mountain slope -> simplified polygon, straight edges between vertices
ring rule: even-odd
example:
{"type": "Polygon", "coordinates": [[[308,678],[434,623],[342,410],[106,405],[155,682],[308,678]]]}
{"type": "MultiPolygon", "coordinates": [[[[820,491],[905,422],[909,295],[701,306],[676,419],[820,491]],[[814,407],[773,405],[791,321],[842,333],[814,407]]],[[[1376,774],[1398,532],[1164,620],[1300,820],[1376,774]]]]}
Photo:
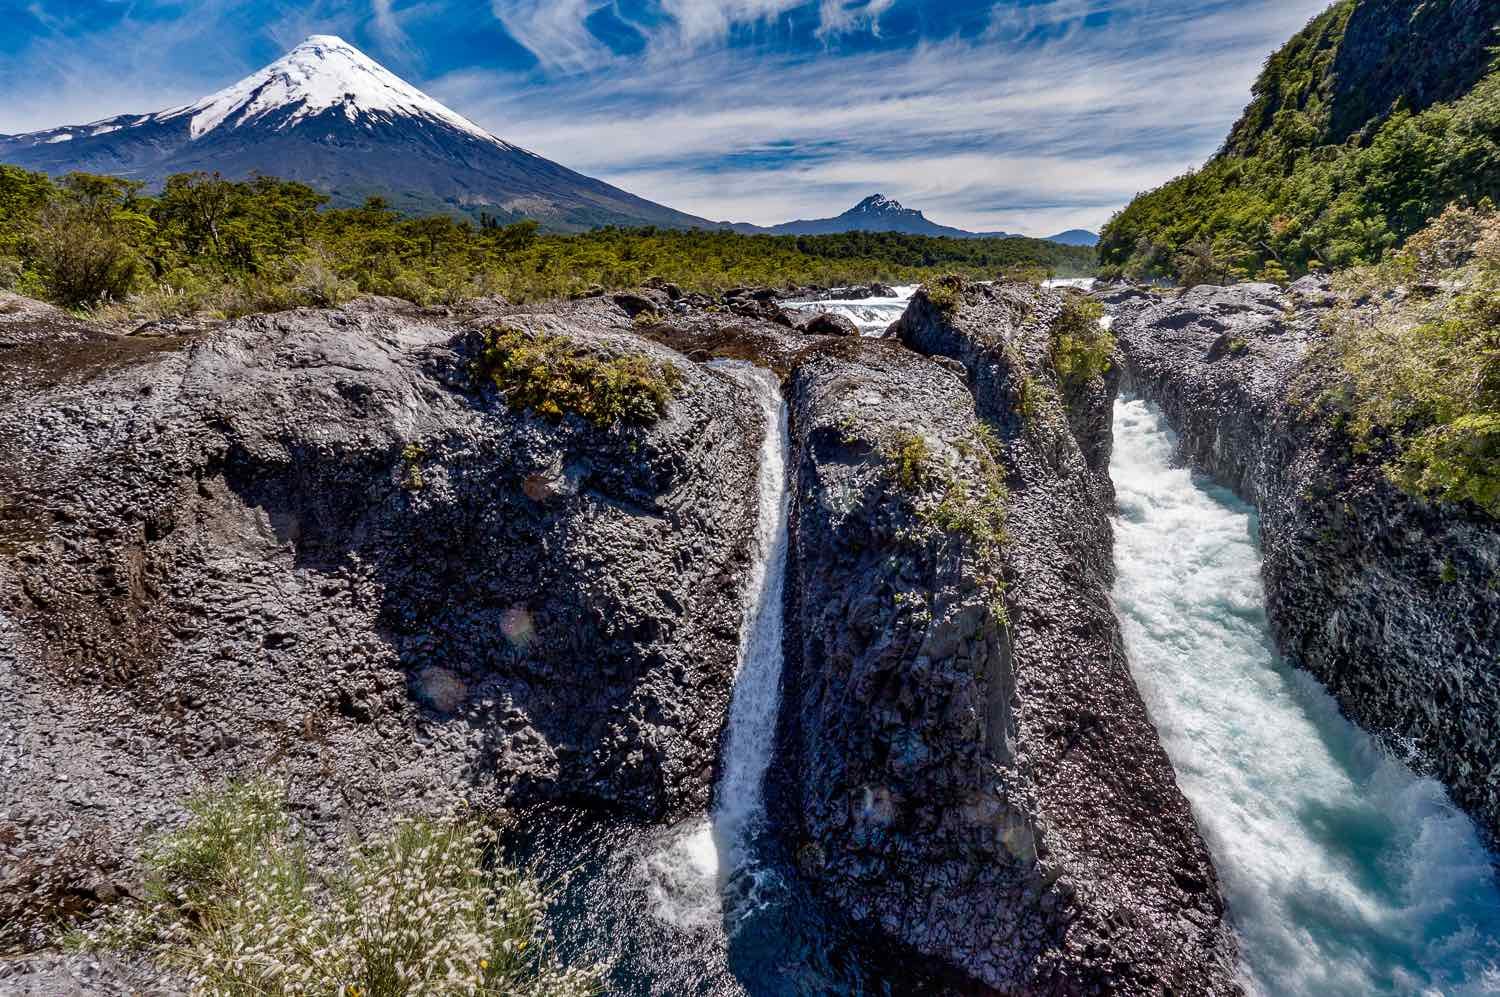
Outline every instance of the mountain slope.
{"type": "Polygon", "coordinates": [[[1422,228],[1450,203],[1500,197],[1500,78],[1490,61],[1500,10],[1494,0],[1340,0],[1269,59],[1248,107],[1219,154],[1204,167],[1137,198],[1105,226],[1099,256],[1106,270],[1141,277],[1173,277],[1187,283],[1214,283],[1247,275],[1279,280],[1311,269],[1369,264],[1422,228]]]}
{"type": "Polygon", "coordinates": [[[667,208],[566,168],[499,139],[394,75],[349,44],[333,36],[313,36],[272,65],[194,104],[145,115],[125,115],[81,126],[0,138],[0,160],[57,175],[76,170],[124,175],[156,185],[172,174],[205,169],[238,179],[258,172],[300,181],[330,194],[337,205],[356,204],[377,193],[405,210],[483,210],[502,218],[534,217],[558,231],[584,229],[603,224],[654,224],[672,227],[713,227],[706,220],[667,208]]]}
{"type": "Polygon", "coordinates": [[[845,213],[832,218],[792,221],[761,230],[777,235],[813,235],[834,234],[854,231],[877,232],[898,232],[907,234],[961,238],[991,237],[1002,238],[1008,235],[1001,232],[978,234],[932,222],[919,210],[905,208],[901,203],[877,193],[866,198],[845,213]]]}
{"type": "Polygon", "coordinates": [[[1403,0],[1339,0],[1272,56],[1254,88],[1254,99],[1226,141],[1225,154],[1244,157],[1275,151],[1278,146],[1294,148],[1340,144],[1387,119],[1399,106],[1413,113],[1461,98],[1483,77],[1490,64],[1497,10],[1494,0],[1454,0],[1438,3],[1403,0]]]}
{"type": "Polygon", "coordinates": [[[1090,247],[1097,245],[1099,238],[1097,234],[1087,230],[1073,229],[1052,236],[1046,237],[1045,241],[1057,242],[1064,245],[1090,247]]]}
{"type": "MultiPolygon", "coordinates": [[[[850,232],[889,232],[936,237],[971,239],[1024,238],[1004,232],[973,232],[932,222],[919,210],[906,208],[899,202],[877,193],[866,198],[843,214],[830,218],[793,221],[769,227],[742,224],[733,226],[739,232],[798,236],[839,234],[850,232]]],[[[1042,240],[1074,246],[1092,246],[1097,240],[1096,234],[1083,230],[1072,230],[1042,240]]]]}

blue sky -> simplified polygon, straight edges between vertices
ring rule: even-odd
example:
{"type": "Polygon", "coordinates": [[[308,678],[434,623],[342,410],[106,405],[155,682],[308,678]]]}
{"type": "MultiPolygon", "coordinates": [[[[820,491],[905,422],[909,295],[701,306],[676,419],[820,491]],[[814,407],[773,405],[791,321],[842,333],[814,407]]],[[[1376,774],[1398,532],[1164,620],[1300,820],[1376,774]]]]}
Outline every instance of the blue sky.
{"type": "Polygon", "coordinates": [[[256,70],[314,32],[340,34],[398,73],[503,138],[652,199],[707,217],[764,223],[837,214],[868,193],[883,192],[947,224],[1039,234],[1075,227],[1097,228],[1131,196],[1200,163],[1213,152],[1244,104],[1260,63],[1330,0],[527,0],[203,0],[0,0],[0,132],[14,133],[187,103],[256,70]]]}

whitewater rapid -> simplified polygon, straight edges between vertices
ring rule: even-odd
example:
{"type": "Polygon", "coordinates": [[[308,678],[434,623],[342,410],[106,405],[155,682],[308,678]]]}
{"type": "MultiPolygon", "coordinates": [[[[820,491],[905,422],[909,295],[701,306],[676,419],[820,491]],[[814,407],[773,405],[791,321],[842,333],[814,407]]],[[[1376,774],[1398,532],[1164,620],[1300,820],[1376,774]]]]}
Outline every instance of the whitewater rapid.
{"type": "Polygon", "coordinates": [[[897,293],[893,296],[858,299],[834,299],[818,301],[787,302],[786,308],[812,313],[826,312],[842,316],[854,322],[863,337],[877,337],[883,334],[890,325],[900,319],[917,289],[917,285],[904,285],[892,288],[897,293]]]}
{"type": "MultiPolygon", "coordinates": [[[[853,321],[863,337],[879,337],[903,315],[919,285],[901,285],[893,288],[895,296],[860,299],[833,299],[821,301],[795,301],[786,303],[787,308],[811,313],[819,311],[837,314],[853,321]]],[[[1044,281],[1042,286],[1050,288],[1074,288],[1087,291],[1097,282],[1092,278],[1053,278],[1044,281]]]]}
{"type": "Polygon", "coordinates": [[[1474,827],[1432,779],[1419,778],[1341,715],[1335,702],[1309,674],[1289,667],[1276,654],[1265,616],[1255,513],[1227,491],[1174,464],[1174,439],[1159,410],[1139,400],[1117,403],[1112,473],[1118,492],[1116,605],[1136,679],[1214,858],[1240,943],[1247,989],[1267,995],[1472,995],[1500,993],[1500,900],[1491,859],[1474,827]]]}
{"type": "Polygon", "coordinates": [[[718,924],[724,915],[723,898],[729,892],[741,903],[754,903],[764,872],[755,868],[755,845],[765,830],[764,782],[774,752],[783,662],[784,597],[789,537],[790,496],[787,485],[790,444],[787,409],[775,373],[746,363],[730,361],[712,364],[750,389],[760,406],[766,430],[760,451],[758,518],[752,563],[745,591],[738,663],[720,765],[721,773],[711,816],[678,829],[643,860],[655,915],[676,927],[694,929],[718,924]],[[725,887],[738,879],[735,891],[725,887]]]}

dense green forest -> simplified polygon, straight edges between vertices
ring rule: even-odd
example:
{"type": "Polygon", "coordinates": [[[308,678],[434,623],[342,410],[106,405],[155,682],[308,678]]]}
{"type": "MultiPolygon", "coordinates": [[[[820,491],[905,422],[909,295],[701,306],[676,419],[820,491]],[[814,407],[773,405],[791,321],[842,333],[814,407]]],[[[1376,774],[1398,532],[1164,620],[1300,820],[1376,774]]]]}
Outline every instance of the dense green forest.
{"type": "Polygon", "coordinates": [[[93,308],[106,317],[157,317],[205,312],[234,315],[301,305],[332,305],[362,292],[389,295],[425,304],[498,294],[520,301],[565,296],[596,286],[626,288],[658,275],[692,290],[710,292],[736,285],[831,285],[873,281],[916,281],[938,271],[985,277],[1006,273],[1079,275],[1093,270],[1093,250],[1028,239],[963,240],[880,233],[795,237],[750,236],[724,231],[605,228],[578,235],[544,235],[533,221],[505,224],[484,217],[477,225],[445,215],[405,217],[377,198],[355,209],[326,209],[324,196],[301,184],[265,177],[235,183],[207,173],[175,176],[157,193],[124,179],[75,173],[59,180],[0,164],[0,287],[75,308],[93,308]]]}
{"type": "Polygon", "coordinates": [[[1398,52],[1409,76],[1426,74],[1463,93],[1447,102],[1419,102],[1417,92],[1392,94],[1386,57],[1393,40],[1360,38],[1357,52],[1347,36],[1375,18],[1364,10],[1380,6],[1373,0],[1340,0],[1268,60],[1249,107],[1219,155],[1202,168],[1137,198],[1105,227],[1098,252],[1105,275],[1174,279],[1190,284],[1249,278],[1280,280],[1317,268],[1340,268],[1376,262],[1452,204],[1500,197],[1500,79],[1483,44],[1483,33],[1456,40],[1416,33],[1417,43],[1398,52]]]}

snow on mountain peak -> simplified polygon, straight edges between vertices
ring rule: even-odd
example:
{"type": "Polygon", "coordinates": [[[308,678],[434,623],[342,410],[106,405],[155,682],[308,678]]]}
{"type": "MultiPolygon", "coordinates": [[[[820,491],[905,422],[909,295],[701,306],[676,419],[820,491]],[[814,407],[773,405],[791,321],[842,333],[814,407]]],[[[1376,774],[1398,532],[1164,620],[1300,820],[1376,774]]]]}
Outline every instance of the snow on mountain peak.
{"type": "Polygon", "coordinates": [[[854,211],[872,214],[896,214],[907,211],[899,202],[877,193],[866,198],[855,207],[854,211]]]}
{"type": "Polygon", "coordinates": [[[159,118],[174,118],[191,113],[190,134],[194,141],[222,126],[238,127],[284,109],[292,111],[275,123],[278,130],[292,127],[300,121],[338,107],[352,123],[367,118],[415,117],[433,119],[503,148],[510,146],[398,77],[342,39],[331,35],[313,35],[278,61],[195,104],[163,113],[159,118]]]}

